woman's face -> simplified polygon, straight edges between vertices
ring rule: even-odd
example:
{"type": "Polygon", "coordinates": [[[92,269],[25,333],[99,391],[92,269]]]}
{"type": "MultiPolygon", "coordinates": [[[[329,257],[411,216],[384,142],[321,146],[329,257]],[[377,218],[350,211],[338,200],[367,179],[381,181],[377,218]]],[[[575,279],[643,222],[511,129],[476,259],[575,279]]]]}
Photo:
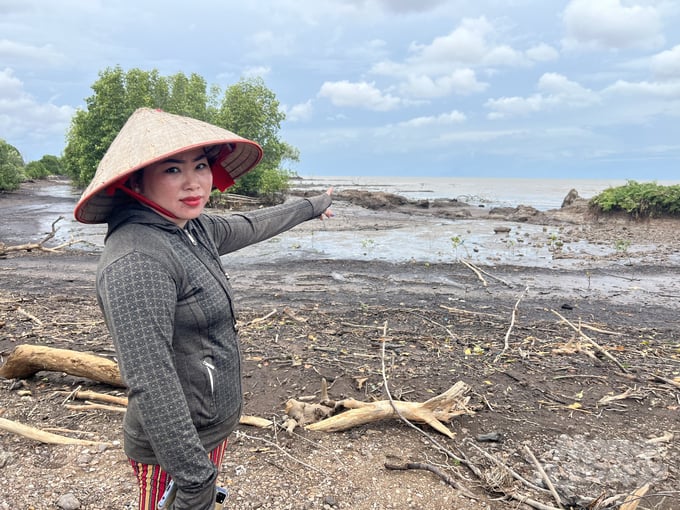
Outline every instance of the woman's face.
{"type": "Polygon", "coordinates": [[[209,199],[212,187],[213,177],[207,158],[202,148],[196,148],[174,155],[170,158],[146,167],[143,172],[139,192],[150,200],[176,216],[176,218],[167,218],[181,227],[185,225],[188,220],[198,217],[202,212],[209,199]]]}

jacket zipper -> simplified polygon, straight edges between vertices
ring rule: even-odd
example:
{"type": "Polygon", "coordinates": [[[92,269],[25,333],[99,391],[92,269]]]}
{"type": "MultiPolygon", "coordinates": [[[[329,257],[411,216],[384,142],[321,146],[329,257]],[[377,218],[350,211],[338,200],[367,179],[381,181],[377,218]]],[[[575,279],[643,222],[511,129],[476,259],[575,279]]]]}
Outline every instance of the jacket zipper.
{"type": "Polygon", "coordinates": [[[189,239],[192,244],[192,245],[196,246],[197,244],[197,242],[193,235],[187,230],[186,229],[182,229],[182,230],[186,235],[189,239]]]}
{"type": "Polygon", "coordinates": [[[202,364],[206,367],[210,383],[211,393],[211,395],[214,394],[214,379],[213,372],[215,369],[214,365],[207,361],[208,360],[204,360],[203,359],[202,364]]]}

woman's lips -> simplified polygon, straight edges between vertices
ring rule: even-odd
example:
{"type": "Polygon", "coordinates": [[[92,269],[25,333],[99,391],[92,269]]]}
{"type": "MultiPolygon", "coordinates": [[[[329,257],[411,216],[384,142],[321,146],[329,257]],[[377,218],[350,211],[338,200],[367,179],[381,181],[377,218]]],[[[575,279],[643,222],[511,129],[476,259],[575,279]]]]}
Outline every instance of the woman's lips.
{"type": "Polygon", "coordinates": [[[190,207],[196,207],[202,205],[202,198],[200,197],[188,197],[180,200],[186,205],[190,207]]]}

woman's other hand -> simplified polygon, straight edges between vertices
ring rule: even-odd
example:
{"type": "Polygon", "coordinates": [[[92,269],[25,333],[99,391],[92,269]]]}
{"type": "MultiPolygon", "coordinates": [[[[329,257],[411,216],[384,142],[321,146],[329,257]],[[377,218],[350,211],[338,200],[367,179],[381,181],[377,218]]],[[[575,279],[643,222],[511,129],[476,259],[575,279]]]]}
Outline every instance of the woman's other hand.
{"type": "MultiPolygon", "coordinates": [[[[330,208],[328,208],[321,214],[320,219],[322,220],[326,218],[330,218],[334,216],[334,214],[330,208]]],[[[325,193],[329,195],[330,196],[332,196],[333,191],[333,187],[332,186],[327,189],[325,193]]]]}

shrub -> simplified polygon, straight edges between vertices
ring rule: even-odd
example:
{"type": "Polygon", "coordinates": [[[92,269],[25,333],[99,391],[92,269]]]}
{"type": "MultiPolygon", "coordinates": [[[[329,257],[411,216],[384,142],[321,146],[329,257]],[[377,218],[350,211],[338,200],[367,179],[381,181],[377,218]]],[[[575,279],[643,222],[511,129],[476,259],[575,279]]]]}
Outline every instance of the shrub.
{"type": "Polygon", "coordinates": [[[24,166],[24,162],[22,156],[15,147],[0,139],[0,191],[12,191],[18,189],[24,178],[23,170],[24,166]]]}
{"type": "Polygon", "coordinates": [[[653,182],[645,183],[639,183],[630,179],[625,186],[610,187],[591,199],[590,206],[598,212],[611,213],[622,211],[635,218],[642,218],[664,216],[680,216],[680,185],[662,186],[653,182]]]}

